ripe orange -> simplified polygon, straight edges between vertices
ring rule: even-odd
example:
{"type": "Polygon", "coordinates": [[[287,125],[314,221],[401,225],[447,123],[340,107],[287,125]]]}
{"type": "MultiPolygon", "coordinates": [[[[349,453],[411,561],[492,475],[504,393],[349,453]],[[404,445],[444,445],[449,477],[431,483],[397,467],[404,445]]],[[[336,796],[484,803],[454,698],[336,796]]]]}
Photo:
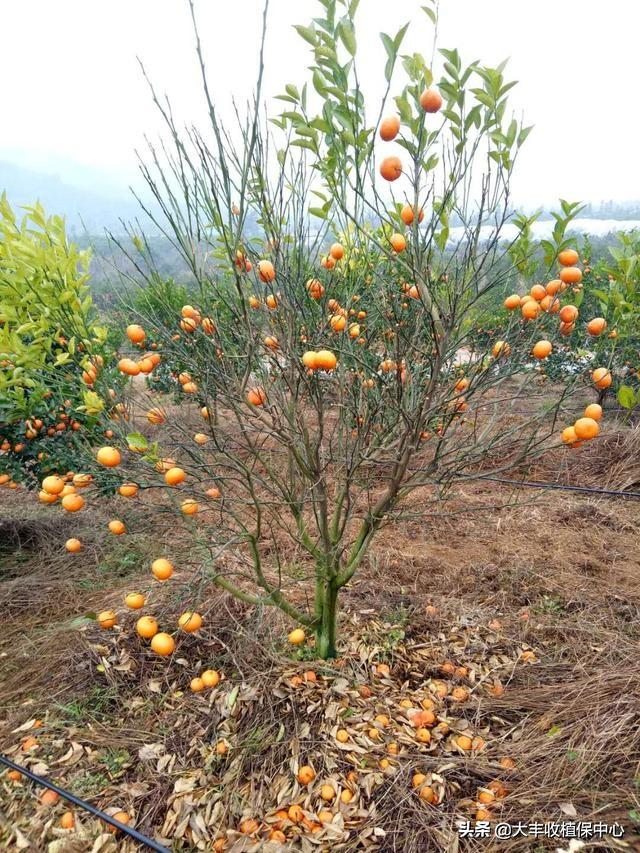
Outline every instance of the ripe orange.
{"type": "Polygon", "coordinates": [[[192,633],[200,629],[202,625],[202,616],[196,612],[189,611],[184,613],[179,617],[178,624],[179,628],[180,628],[187,633],[192,633]]]}
{"type": "MultiPolygon", "coordinates": [[[[194,438],[195,442],[201,446],[205,444],[210,440],[208,435],[201,433],[195,433],[194,438]]],[[[268,339],[268,338],[264,341],[271,340],[276,340],[274,339],[268,339]]]]}
{"type": "Polygon", "coordinates": [[[317,279],[312,278],[307,281],[306,287],[309,294],[314,300],[320,300],[324,294],[325,289],[321,282],[317,279]]]}
{"type": "Polygon", "coordinates": [[[151,650],[161,656],[167,656],[173,653],[175,646],[175,641],[169,634],[162,632],[155,634],[151,640],[151,650]]]}
{"type": "Polygon", "coordinates": [[[129,339],[132,343],[140,343],[145,340],[146,335],[144,330],[140,325],[132,324],[126,327],[126,334],[129,339]]]}
{"type": "Polygon", "coordinates": [[[23,752],[29,752],[33,750],[38,746],[38,742],[36,738],[32,736],[28,736],[23,739],[21,744],[21,748],[23,752]]]}
{"type": "Polygon", "coordinates": [[[416,730],[416,740],[422,743],[429,743],[431,739],[431,733],[428,728],[421,727],[416,730]]]}
{"type": "Polygon", "coordinates": [[[40,797],[40,803],[43,805],[53,805],[60,799],[60,795],[56,792],[49,789],[45,789],[40,797]]]}
{"type": "Polygon", "coordinates": [[[197,502],[192,498],[188,498],[181,502],[181,512],[185,515],[194,515],[199,511],[199,506],[197,502]]]}
{"type": "Polygon", "coordinates": [[[551,343],[547,340],[541,340],[536,343],[532,349],[532,353],[536,359],[542,360],[548,357],[551,353],[553,348],[551,343]]]}
{"type": "Polygon", "coordinates": [[[406,249],[407,244],[406,240],[403,235],[398,233],[394,233],[390,238],[390,242],[393,249],[396,253],[400,253],[406,249]]]}
{"type": "Polygon", "coordinates": [[[80,540],[76,538],[71,538],[66,541],[65,546],[66,550],[70,553],[75,553],[79,552],[82,548],[82,544],[80,540]]]}
{"type": "Polygon", "coordinates": [[[61,816],[60,823],[61,828],[68,829],[72,829],[75,825],[75,820],[74,815],[72,811],[67,811],[61,816]]]}
{"type": "Polygon", "coordinates": [[[536,284],[531,287],[530,292],[530,296],[535,300],[539,302],[544,298],[547,294],[545,287],[539,284],[536,284]]]}
{"type": "Polygon", "coordinates": [[[344,248],[341,243],[335,242],[330,249],[329,254],[335,261],[342,259],[344,255],[344,248]]]}
{"type": "Polygon", "coordinates": [[[247,402],[251,405],[258,407],[264,405],[267,399],[264,389],[260,387],[256,387],[249,390],[247,394],[247,402]]]}
{"type": "Polygon", "coordinates": [[[97,617],[99,623],[102,628],[109,629],[113,627],[117,624],[117,617],[114,611],[110,610],[106,610],[99,613],[97,617]]]}
{"type": "Polygon", "coordinates": [[[307,785],[311,783],[315,778],[316,774],[312,767],[307,765],[300,767],[296,777],[298,781],[301,785],[307,785]]]}
{"type": "Polygon", "coordinates": [[[504,307],[508,310],[514,310],[520,307],[520,298],[517,294],[513,294],[504,299],[504,307]]]}
{"type": "Polygon", "coordinates": [[[601,317],[596,317],[589,321],[587,325],[587,330],[590,335],[594,336],[598,336],[606,329],[607,325],[606,320],[601,317]]]}
{"type": "Polygon", "coordinates": [[[184,470],[178,467],[170,467],[165,473],[164,477],[167,484],[173,486],[177,485],[185,480],[186,474],[184,470]]]}
{"type": "Polygon", "coordinates": [[[261,281],[267,283],[273,281],[275,278],[275,270],[273,264],[267,260],[262,260],[258,262],[258,275],[261,281]]]}
{"type": "Polygon", "coordinates": [[[582,272],[578,267],[568,266],[562,268],[559,274],[559,278],[563,283],[572,285],[579,283],[582,279],[582,272]]]}
{"type": "Polygon", "coordinates": [[[129,592],[125,597],[124,602],[127,607],[131,609],[136,610],[141,609],[144,605],[146,601],[145,597],[142,593],[136,592],[129,592]]]}
{"type": "Polygon", "coordinates": [[[402,175],[402,161],[396,156],[392,156],[384,159],[380,165],[380,175],[386,180],[390,182],[397,180],[402,175]]]}
{"type": "Polygon", "coordinates": [[[427,88],[422,93],[420,97],[420,104],[424,111],[428,113],[435,113],[439,111],[442,105],[443,101],[442,97],[436,88],[427,88]]]}
{"type": "Polygon", "coordinates": [[[593,403],[588,405],[585,409],[584,413],[584,417],[589,418],[598,421],[602,418],[603,410],[601,406],[597,403],[593,403]]]}
{"type": "Polygon", "coordinates": [[[540,304],[532,299],[530,298],[521,305],[521,313],[524,318],[531,320],[536,318],[541,310],[540,304]]]}
{"type": "MultiPolygon", "coordinates": [[[[110,816],[119,822],[125,825],[129,825],[131,818],[127,812],[122,811],[118,811],[111,815],[110,816]]],[[[121,832],[117,827],[109,825],[109,831],[115,833],[121,832]]]]}
{"type": "Polygon", "coordinates": [[[563,286],[563,282],[559,279],[555,279],[548,282],[545,289],[547,294],[551,296],[555,296],[562,290],[563,286]]]}
{"type": "Polygon", "coordinates": [[[598,388],[603,389],[610,387],[612,383],[612,376],[610,371],[607,368],[601,367],[593,370],[592,374],[591,374],[594,385],[598,388]]]}
{"type": "Polygon", "coordinates": [[[153,638],[158,632],[158,624],[155,618],[148,616],[141,616],[136,623],[136,631],[141,638],[148,639],[153,638]]]}
{"type": "MultiPolygon", "coordinates": [[[[408,205],[404,205],[401,211],[400,216],[404,224],[408,226],[413,224],[415,217],[414,208],[410,205],[406,204],[408,205]]],[[[424,212],[421,207],[418,211],[418,223],[422,222],[424,218],[424,212]]]]}
{"type": "Polygon", "coordinates": [[[458,747],[466,751],[471,749],[473,741],[472,738],[466,735],[458,735],[456,739],[456,743],[458,747]]]}
{"type": "Polygon", "coordinates": [[[201,673],[201,678],[206,688],[213,688],[217,686],[220,681],[220,675],[218,671],[211,669],[207,669],[201,673]]]}
{"type": "Polygon", "coordinates": [[[600,428],[597,420],[589,417],[584,417],[577,420],[574,425],[575,432],[578,438],[582,440],[589,440],[595,438],[599,434],[600,428]]]}
{"type": "Polygon", "coordinates": [[[323,370],[329,372],[333,371],[337,365],[337,359],[334,353],[328,350],[321,350],[316,353],[315,364],[316,369],[323,370]]]}
{"type": "Polygon", "coordinates": [[[49,504],[55,503],[58,499],[57,495],[50,494],[42,490],[39,493],[39,499],[42,503],[49,504]]]}
{"type": "Polygon", "coordinates": [[[69,512],[78,512],[85,506],[85,499],[80,495],[75,493],[65,494],[61,501],[63,509],[69,512]]]}
{"type": "Polygon", "coordinates": [[[379,130],[380,137],[385,141],[392,141],[397,135],[400,129],[401,124],[400,119],[397,115],[393,115],[384,118],[380,123],[379,130]]]}
{"type": "Polygon", "coordinates": [[[336,732],[336,740],[341,743],[346,743],[350,737],[346,729],[341,729],[336,732]]]}
{"type": "Polygon", "coordinates": [[[301,359],[304,366],[309,370],[315,370],[317,366],[317,353],[314,351],[306,351],[303,355],[301,359]]]}
{"type": "Polygon", "coordinates": [[[252,818],[245,818],[239,825],[238,829],[241,833],[249,835],[256,833],[260,829],[260,825],[258,821],[252,818]]]}
{"type": "MultiPolygon", "coordinates": [[[[42,489],[50,495],[58,495],[65,488],[65,482],[62,478],[52,475],[45,478],[42,483],[42,489]]],[[[8,482],[9,477],[5,474],[8,482]]]]}
{"type": "Polygon", "coordinates": [[[573,444],[578,441],[578,438],[574,426],[569,426],[563,429],[561,436],[562,440],[565,444],[573,444]]]}
{"type": "Polygon", "coordinates": [[[320,795],[322,799],[328,802],[332,801],[335,797],[335,792],[334,787],[328,784],[323,784],[320,789],[320,795]]]}
{"type": "Polygon", "coordinates": [[[115,448],[106,446],[99,449],[96,455],[97,462],[105,467],[115,467],[121,463],[121,453],[115,448]]]}
{"type": "Polygon", "coordinates": [[[561,265],[566,267],[573,266],[578,263],[579,259],[579,253],[573,249],[565,249],[559,253],[558,257],[558,261],[561,265]]]}
{"type": "Polygon", "coordinates": [[[160,581],[166,581],[173,575],[174,568],[171,562],[164,558],[158,558],[152,563],[151,570],[155,578],[160,581]]]}
{"type": "Polygon", "coordinates": [[[118,489],[119,495],[126,497],[134,497],[137,493],[139,488],[136,484],[130,483],[123,483],[118,489]]]}
{"type": "Polygon", "coordinates": [[[561,309],[559,313],[559,317],[562,323],[569,324],[573,323],[577,320],[579,312],[575,306],[571,305],[566,305],[561,309]]]}
{"type": "Polygon", "coordinates": [[[126,533],[126,525],[121,520],[115,519],[108,522],[108,528],[110,532],[114,535],[122,535],[126,533]]]}
{"type": "Polygon", "coordinates": [[[297,628],[288,633],[288,641],[294,645],[298,645],[304,643],[306,638],[305,632],[302,628],[297,628]]]}
{"type": "Polygon", "coordinates": [[[346,804],[350,803],[354,796],[353,792],[349,789],[344,789],[340,795],[340,799],[342,803],[346,804]]]}
{"type": "Polygon", "coordinates": [[[327,810],[320,810],[317,814],[319,820],[323,823],[332,822],[333,818],[333,813],[327,810]]]}
{"type": "Polygon", "coordinates": [[[191,679],[190,688],[192,692],[196,693],[201,692],[205,689],[205,685],[202,679],[198,677],[191,679]]]}
{"type": "Polygon", "coordinates": [[[74,485],[78,488],[83,488],[89,486],[93,480],[92,474],[76,473],[72,479],[74,485]]]}
{"type": "Polygon", "coordinates": [[[220,489],[216,485],[206,490],[205,495],[212,499],[219,499],[221,495],[220,489]]]}

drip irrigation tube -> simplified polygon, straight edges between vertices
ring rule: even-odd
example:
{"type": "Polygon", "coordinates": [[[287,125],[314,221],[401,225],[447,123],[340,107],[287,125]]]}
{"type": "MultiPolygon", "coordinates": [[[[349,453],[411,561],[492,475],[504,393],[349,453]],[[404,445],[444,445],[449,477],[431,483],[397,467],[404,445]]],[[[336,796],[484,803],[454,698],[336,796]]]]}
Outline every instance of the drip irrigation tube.
{"type": "Polygon", "coordinates": [[[594,487],[584,487],[535,481],[518,480],[514,480],[492,476],[485,476],[481,475],[476,478],[501,483],[508,484],[514,486],[572,491],[591,494],[600,494],[613,497],[620,497],[634,499],[640,499],[640,492],[605,489],[594,487]]]}
{"type": "Polygon", "coordinates": [[[19,772],[37,784],[45,787],[53,791],[66,800],[125,833],[138,842],[159,853],[171,853],[168,849],[157,842],[145,836],[133,828],[115,819],[83,800],[48,780],[13,762],[4,755],[0,754],[0,763],[11,769],[19,772]]]}

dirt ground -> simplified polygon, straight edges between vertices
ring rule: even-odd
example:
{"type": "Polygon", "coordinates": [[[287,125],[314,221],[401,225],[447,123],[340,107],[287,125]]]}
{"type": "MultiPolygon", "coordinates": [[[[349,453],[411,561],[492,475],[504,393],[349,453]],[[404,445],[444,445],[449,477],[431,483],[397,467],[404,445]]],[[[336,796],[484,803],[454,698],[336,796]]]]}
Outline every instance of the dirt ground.
{"type": "MultiPolygon", "coordinates": [[[[284,640],[292,624],[276,611],[259,612],[212,589],[198,588],[205,624],[197,636],[184,636],[170,660],[158,660],[135,635],[131,613],[115,631],[101,631],[85,614],[111,607],[121,612],[124,592],[148,585],[148,567],[160,542],[180,543],[164,519],[133,507],[130,535],[114,538],[106,532],[109,504],[72,518],[37,504],[33,495],[0,491],[0,603],[4,617],[0,640],[0,751],[106,811],[126,811],[137,829],[174,850],[354,850],[415,851],[581,849],[560,838],[524,832],[507,840],[465,837],[461,822],[544,824],[620,824],[624,837],[591,838],[582,849],[640,850],[640,508],[639,501],[560,491],[521,489],[478,479],[456,487],[446,512],[397,521],[381,533],[367,562],[345,592],[339,661],[315,662],[312,647],[293,651],[284,640]],[[198,695],[189,692],[189,679],[208,665],[225,674],[218,688],[198,695]],[[70,534],[83,538],[84,551],[70,558],[63,546],[70,534]],[[317,777],[306,786],[295,779],[300,765],[311,765],[317,777]],[[247,817],[259,822],[254,834],[238,831],[247,817]],[[335,798],[321,799],[320,783],[333,787],[335,798]],[[33,736],[37,744],[25,751],[24,738],[33,736]],[[286,843],[267,838],[279,829],[286,843]]],[[[42,805],[38,787],[0,775],[0,846],[6,850],[99,851],[143,849],[76,808],[74,829],[59,827],[66,804],[42,805]]],[[[640,431],[636,428],[561,456],[552,454],[527,473],[528,479],[640,490],[640,431]]],[[[187,609],[193,595],[194,571],[186,566],[167,584],[154,586],[149,599],[157,618],[187,609]]]]}

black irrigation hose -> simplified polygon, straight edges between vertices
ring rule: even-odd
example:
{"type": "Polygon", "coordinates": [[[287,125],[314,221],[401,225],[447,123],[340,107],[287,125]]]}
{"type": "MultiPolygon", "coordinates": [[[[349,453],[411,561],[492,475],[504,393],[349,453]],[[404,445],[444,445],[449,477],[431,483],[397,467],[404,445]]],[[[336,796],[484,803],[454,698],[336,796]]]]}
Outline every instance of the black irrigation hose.
{"type": "Polygon", "coordinates": [[[55,792],[61,797],[125,833],[138,842],[159,853],[171,853],[168,849],[157,842],[148,838],[136,830],[106,814],[92,805],[61,788],[48,780],[15,763],[0,753],[0,764],[4,764],[11,769],[19,772],[37,784],[45,787],[55,792]]]}
{"type": "Polygon", "coordinates": [[[518,481],[499,477],[479,475],[477,479],[482,479],[511,485],[521,487],[552,489],[570,491],[593,494],[600,494],[613,497],[619,497],[635,499],[640,499],[640,492],[603,489],[595,487],[586,487],[574,486],[566,484],[558,484],[543,482],[522,480],[518,481]]]}

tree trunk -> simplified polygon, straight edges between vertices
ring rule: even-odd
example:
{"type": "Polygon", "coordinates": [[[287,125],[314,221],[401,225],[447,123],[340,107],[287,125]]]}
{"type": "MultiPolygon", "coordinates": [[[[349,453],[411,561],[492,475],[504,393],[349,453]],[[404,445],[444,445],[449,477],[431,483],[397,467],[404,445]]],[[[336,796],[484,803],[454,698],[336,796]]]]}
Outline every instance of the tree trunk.
{"type": "Polygon", "coordinates": [[[322,595],[321,606],[319,614],[320,618],[315,634],[318,657],[325,659],[333,658],[337,656],[336,646],[337,610],[338,588],[334,578],[324,581],[322,588],[322,595]]]}

